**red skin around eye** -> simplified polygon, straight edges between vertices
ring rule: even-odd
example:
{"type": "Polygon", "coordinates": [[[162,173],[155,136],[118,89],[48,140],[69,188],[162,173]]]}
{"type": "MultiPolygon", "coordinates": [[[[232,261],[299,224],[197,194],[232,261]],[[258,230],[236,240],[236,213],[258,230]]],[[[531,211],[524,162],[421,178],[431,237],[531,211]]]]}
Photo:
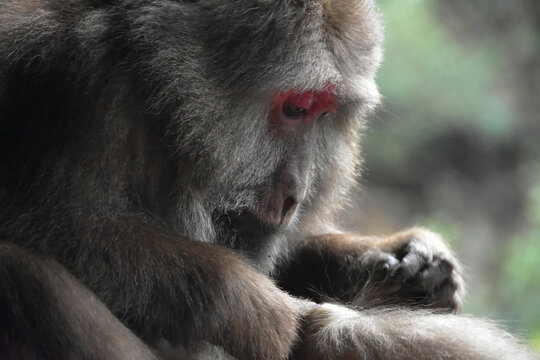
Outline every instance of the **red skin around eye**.
{"type": "Polygon", "coordinates": [[[336,112],[335,103],[335,85],[329,84],[322,90],[299,92],[292,90],[276,94],[272,100],[272,113],[270,119],[271,123],[278,128],[290,132],[298,132],[312,124],[322,113],[336,112]],[[305,113],[295,117],[288,116],[285,110],[288,106],[304,109],[305,113]]]}

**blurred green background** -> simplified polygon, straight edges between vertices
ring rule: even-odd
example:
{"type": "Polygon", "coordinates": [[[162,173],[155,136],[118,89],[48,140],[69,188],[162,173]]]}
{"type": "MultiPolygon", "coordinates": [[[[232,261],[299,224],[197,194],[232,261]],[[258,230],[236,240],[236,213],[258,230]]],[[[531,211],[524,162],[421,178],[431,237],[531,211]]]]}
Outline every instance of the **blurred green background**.
{"type": "Polygon", "coordinates": [[[350,228],[363,233],[384,234],[415,225],[426,226],[446,236],[467,268],[469,291],[464,312],[501,320],[508,329],[527,338],[534,347],[540,349],[540,52],[540,0],[379,0],[387,28],[385,59],[378,77],[385,104],[372,120],[364,137],[366,165],[356,204],[361,220],[355,215],[345,220],[350,228]]]}

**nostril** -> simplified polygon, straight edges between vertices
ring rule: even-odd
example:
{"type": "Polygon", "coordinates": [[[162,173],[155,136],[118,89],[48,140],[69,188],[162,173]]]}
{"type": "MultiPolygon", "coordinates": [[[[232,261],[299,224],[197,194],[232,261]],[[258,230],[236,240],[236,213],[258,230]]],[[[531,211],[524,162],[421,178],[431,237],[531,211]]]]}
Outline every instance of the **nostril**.
{"type": "Polygon", "coordinates": [[[290,196],[288,196],[284,201],[283,203],[280,223],[283,225],[287,225],[295,211],[296,207],[297,207],[298,203],[294,197],[290,196]]]}

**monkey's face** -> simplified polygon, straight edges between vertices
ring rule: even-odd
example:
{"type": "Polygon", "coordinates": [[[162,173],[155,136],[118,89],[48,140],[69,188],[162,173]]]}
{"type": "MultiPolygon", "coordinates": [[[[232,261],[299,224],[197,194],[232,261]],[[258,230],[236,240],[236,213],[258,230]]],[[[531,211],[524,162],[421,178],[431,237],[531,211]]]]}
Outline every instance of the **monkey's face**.
{"type": "Polygon", "coordinates": [[[220,1],[202,0],[188,5],[199,18],[193,20],[197,33],[182,33],[181,43],[188,43],[181,51],[175,50],[186,59],[173,69],[164,69],[169,73],[179,73],[180,81],[189,82],[171,95],[181,99],[169,127],[169,133],[173,134],[181,161],[192,169],[190,176],[181,176],[180,230],[193,237],[217,236],[221,238],[252,238],[257,235],[301,228],[308,218],[315,225],[323,204],[326,212],[341,204],[341,199],[351,183],[358,164],[358,135],[367,112],[374,108],[380,98],[373,78],[381,56],[381,30],[380,21],[371,0],[252,0],[220,1]],[[201,219],[203,213],[210,217],[215,231],[211,234],[196,234],[188,217],[201,219]]]}

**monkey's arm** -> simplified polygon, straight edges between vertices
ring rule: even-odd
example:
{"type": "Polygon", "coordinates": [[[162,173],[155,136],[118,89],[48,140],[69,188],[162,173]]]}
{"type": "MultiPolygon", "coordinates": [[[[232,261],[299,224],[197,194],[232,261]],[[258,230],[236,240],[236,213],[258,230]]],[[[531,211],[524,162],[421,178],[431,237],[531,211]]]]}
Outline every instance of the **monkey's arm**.
{"type": "Polygon", "coordinates": [[[450,251],[438,235],[421,228],[414,228],[385,238],[363,237],[350,234],[327,234],[306,238],[301,245],[297,247],[292,258],[279,270],[278,283],[286,290],[296,295],[307,297],[319,302],[329,298],[334,298],[364,306],[372,306],[384,304],[417,305],[427,307],[457,310],[461,305],[464,287],[459,264],[450,251]]]}
{"type": "Polygon", "coordinates": [[[304,334],[304,340],[295,355],[294,360],[322,360],[326,359],[345,360],[367,359],[420,360],[464,359],[485,360],[499,359],[504,360],[531,360],[538,359],[538,354],[533,354],[518,340],[488,321],[470,317],[447,314],[435,314],[420,310],[408,311],[400,309],[372,309],[361,311],[355,311],[338,305],[322,304],[312,310],[305,319],[306,327],[304,334]]]}
{"type": "Polygon", "coordinates": [[[221,346],[232,355],[239,359],[262,359],[286,357],[296,337],[298,301],[279,289],[265,276],[261,274],[231,250],[218,246],[193,242],[168,233],[156,226],[147,225],[138,220],[125,220],[101,225],[93,232],[87,230],[86,238],[80,239],[72,252],[64,241],[65,252],[54,256],[100,298],[119,319],[145,341],[164,338],[173,344],[181,343],[188,346],[202,340],[221,346]]]}
{"type": "Polygon", "coordinates": [[[114,316],[98,298],[54,260],[37,255],[12,244],[0,243],[0,359],[109,359],[113,360],[130,359],[143,360],[156,359],[155,354],[114,316]]]}

